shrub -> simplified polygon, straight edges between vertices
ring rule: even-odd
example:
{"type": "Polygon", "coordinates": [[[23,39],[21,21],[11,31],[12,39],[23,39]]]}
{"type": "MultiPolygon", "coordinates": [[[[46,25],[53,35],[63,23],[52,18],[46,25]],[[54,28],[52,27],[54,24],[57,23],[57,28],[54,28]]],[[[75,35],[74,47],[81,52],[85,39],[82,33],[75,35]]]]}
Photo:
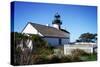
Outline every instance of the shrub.
{"type": "Polygon", "coordinates": [[[81,61],[80,56],[79,56],[76,54],[70,56],[72,57],[70,58],[72,62],[77,62],[81,61]]]}
{"type": "Polygon", "coordinates": [[[63,56],[61,59],[61,63],[66,62],[71,62],[72,60],[71,61],[71,56],[63,56]]]}
{"type": "Polygon", "coordinates": [[[34,55],[31,63],[34,64],[40,64],[47,63],[47,59],[41,56],[37,55],[35,55],[35,57],[34,55]]]}
{"type": "Polygon", "coordinates": [[[72,55],[80,56],[89,55],[88,53],[83,50],[79,49],[74,49],[71,51],[72,55]]]}
{"type": "Polygon", "coordinates": [[[64,56],[60,58],[60,57],[54,55],[53,54],[51,58],[49,58],[48,63],[62,63],[67,62],[71,62],[71,57],[69,56],[64,56]]]}
{"type": "Polygon", "coordinates": [[[19,65],[21,60],[20,58],[21,56],[22,51],[20,47],[16,48],[15,47],[14,58],[14,64],[19,65]]]}
{"type": "Polygon", "coordinates": [[[49,63],[59,63],[61,60],[59,57],[55,56],[54,56],[50,59],[49,63]]]}
{"type": "Polygon", "coordinates": [[[71,51],[72,55],[71,53],[71,60],[74,62],[83,61],[79,58],[82,56],[85,56],[90,55],[88,53],[83,50],[79,49],[75,49],[71,51]]]}

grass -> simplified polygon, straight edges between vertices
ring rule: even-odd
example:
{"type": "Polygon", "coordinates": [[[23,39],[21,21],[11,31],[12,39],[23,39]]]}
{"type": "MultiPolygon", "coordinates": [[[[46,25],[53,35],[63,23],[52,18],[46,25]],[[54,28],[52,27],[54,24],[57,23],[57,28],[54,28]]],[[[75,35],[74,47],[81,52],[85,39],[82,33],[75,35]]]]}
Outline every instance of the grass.
{"type": "Polygon", "coordinates": [[[96,61],[97,59],[97,54],[90,54],[86,56],[82,56],[79,58],[83,61],[96,61]]]}

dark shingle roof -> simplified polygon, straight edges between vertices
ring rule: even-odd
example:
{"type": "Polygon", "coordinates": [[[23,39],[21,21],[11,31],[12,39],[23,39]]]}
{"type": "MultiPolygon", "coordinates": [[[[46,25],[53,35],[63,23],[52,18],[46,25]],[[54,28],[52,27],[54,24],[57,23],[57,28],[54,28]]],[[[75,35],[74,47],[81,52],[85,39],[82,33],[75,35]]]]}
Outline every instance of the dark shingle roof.
{"type": "Polygon", "coordinates": [[[62,29],[60,30],[63,31],[67,33],[71,33],[67,31],[68,30],[62,29]]]}
{"type": "Polygon", "coordinates": [[[42,24],[31,23],[30,21],[30,23],[33,27],[37,29],[38,33],[39,32],[44,36],[59,37],[68,37],[66,34],[66,32],[64,32],[53,27],[49,26],[41,25],[42,24]]]}

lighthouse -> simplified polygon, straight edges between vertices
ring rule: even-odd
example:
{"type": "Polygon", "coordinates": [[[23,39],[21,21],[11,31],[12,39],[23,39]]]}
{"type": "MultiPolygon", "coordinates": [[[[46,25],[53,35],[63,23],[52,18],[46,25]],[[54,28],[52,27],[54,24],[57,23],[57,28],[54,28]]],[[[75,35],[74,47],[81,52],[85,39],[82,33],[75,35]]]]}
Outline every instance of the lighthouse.
{"type": "Polygon", "coordinates": [[[61,25],[62,23],[60,19],[60,16],[57,12],[54,17],[54,19],[52,23],[53,27],[58,29],[59,31],[61,29],[61,25]]]}

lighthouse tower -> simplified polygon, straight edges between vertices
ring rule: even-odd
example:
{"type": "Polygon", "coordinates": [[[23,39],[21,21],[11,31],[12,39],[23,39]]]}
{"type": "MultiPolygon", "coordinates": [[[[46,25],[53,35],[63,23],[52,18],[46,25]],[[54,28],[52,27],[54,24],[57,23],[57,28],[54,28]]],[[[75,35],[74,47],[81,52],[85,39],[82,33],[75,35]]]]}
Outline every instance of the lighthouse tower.
{"type": "Polygon", "coordinates": [[[61,29],[61,25],[62,23],[60,19],[60,16],[57,12],[54,17],[54,19],[52,23],[53,27],[59,29],[60,30],[61,29]]]}

